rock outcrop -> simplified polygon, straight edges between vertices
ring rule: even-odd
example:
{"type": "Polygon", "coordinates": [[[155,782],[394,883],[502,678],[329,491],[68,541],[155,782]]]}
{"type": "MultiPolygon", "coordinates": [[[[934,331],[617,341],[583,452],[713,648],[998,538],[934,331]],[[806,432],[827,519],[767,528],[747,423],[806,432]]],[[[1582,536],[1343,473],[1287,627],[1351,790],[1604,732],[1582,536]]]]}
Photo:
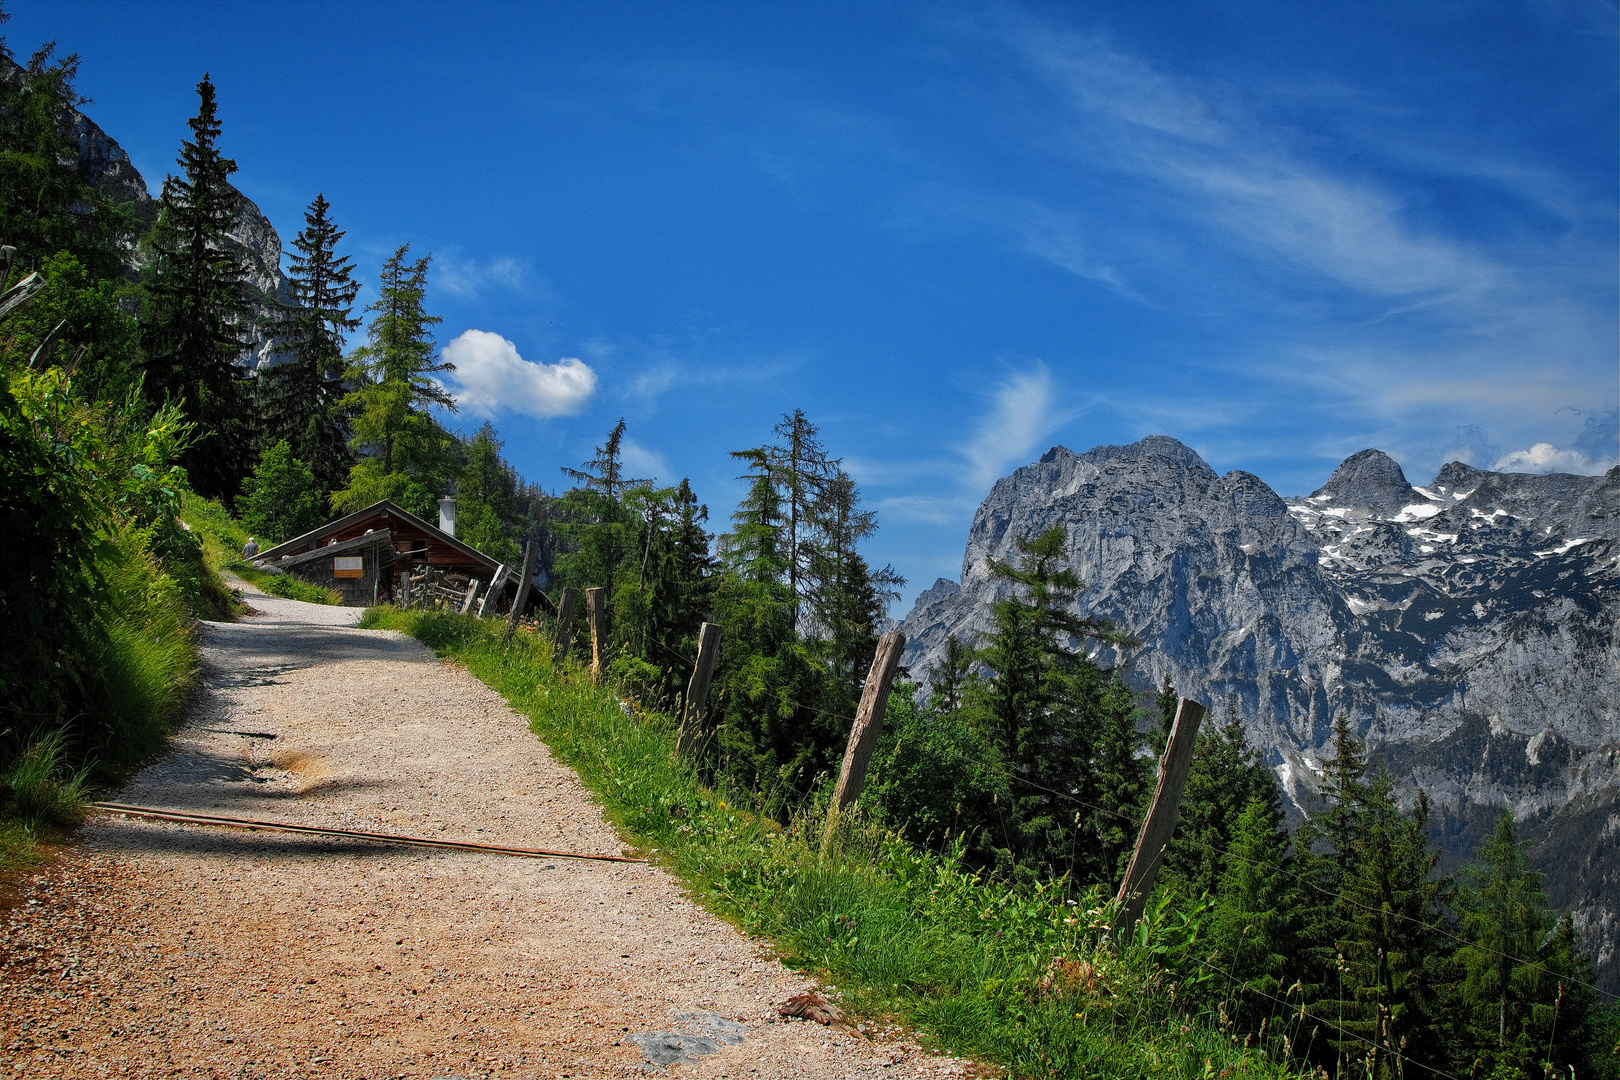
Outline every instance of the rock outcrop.
{"type": "MultiPolygon", "coordinates": [[[[88,184],[115,201],[129,206],[139,224],[139,232],[128,241],[130,275],[139,275],[149,260],[138,241],[157,220],[159,205],[125,150],[93,121],[78,109],[64,109],[57,118],[59,129],[78,150],[78,161],[63,161],[75,167],[88,184]]],[[[253,369],[275,357],[275,343],[261,332],[274,321],[279,304],[290,301],[287,279],[281,268],[282,245],[277,231],[253,201],[232,186],[237,201],[229,239],[241,248],[246,258],[249,284],[254,297],[247,331],[256,344],[242,359],[243,366],[253,369]]],[[[0,81],[17,86],[25,73],[14,61],[0,60],[0,81]]]]}
{"type": "Polygon", "coordinates": [[[1468,857],[1500,807],[1511,806],[1532,838],[1554,902],[1572,909],[1610,989],[1620,989],[1619,927],[1607,898],[1620,892],[1620,467],[1601,477],[1491,473],[1452,462],[1426,487],[1413,487],[1395,460],[1375,449],[1352,455],[1312,496],[1284,499],[1248,472],[1217,474],[1192,450],[1172,438],[1152,436],[1130,446],[1104,446],[1078,455],[1061,446],[997,483],[974,517],[959,585],[942,579],[922,595],[902,625],[909,641],[905,662],[920,680],[941,657],[949,634],[972,641],[989,629],[987,606],[1006,587],[989,574],[989,560],[1015,558],[1014,542],[1057,524],[1068,530],[1071,565],[1089,585],[1076,604],[1081,613],[1110,619],[1145,642],[1125,655],[1103,648],[1099,661],[1125,664],[1132,683],[1147,691],[1167,675],[1180,691],[1240,716],[1298,813],[1311,806],[1335,714],[1345,712],[1410,800],[1421,787],[1436,805],[1435,832],[1453,864],[1468,857]]]}

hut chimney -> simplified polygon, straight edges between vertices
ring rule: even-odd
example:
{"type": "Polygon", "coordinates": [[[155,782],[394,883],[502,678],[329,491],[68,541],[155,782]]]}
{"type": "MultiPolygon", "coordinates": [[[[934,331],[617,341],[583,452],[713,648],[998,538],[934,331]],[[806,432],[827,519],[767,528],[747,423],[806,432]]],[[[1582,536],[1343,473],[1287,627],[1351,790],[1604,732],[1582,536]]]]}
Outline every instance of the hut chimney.
{"type": "Polygon", "coordinates": [[[439,530],[454,538],[456,529],[455,518],[456,501],[454,497],[448,495],[438,500],[440,514],[439,521],[439,530]]]}

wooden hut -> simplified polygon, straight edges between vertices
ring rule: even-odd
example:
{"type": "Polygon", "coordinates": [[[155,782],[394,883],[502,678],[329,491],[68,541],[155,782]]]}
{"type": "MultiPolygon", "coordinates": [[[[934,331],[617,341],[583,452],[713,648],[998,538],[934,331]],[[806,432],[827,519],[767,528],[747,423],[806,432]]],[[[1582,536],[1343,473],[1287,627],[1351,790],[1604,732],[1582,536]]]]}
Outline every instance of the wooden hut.
{"type": "Polygon", "coordinates": [[[486,589],[500,567],[496,561],[454,537],[454,502],[448,499],[441,502],[441,524],[437,528],[386,499],[260,553],[254,565],[295,575],[318,585],[339,591],[346,606],[364,606],[394,601],[403,588],[405,575],[421,577],[432,571],[433,577],[464,588],[476,578],[486,589]]]}

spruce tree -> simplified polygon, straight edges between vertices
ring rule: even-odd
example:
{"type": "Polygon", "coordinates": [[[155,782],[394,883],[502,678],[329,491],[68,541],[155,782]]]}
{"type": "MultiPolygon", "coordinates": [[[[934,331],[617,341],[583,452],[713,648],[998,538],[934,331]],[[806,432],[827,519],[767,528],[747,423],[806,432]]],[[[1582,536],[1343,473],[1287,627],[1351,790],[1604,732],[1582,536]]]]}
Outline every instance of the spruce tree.
{"type": "Polygon", "coordinates": [[[1210,923],[1209,938],[1214,950],[1214,963],[1235,981],[1216,991],[1234,998],[1230,1012],[1245,1031],[1256,1032],[1263,1018],[1275,1015],[1275,999],[1283,998],[1297,944],[1297,893],[1291,874],[1287,833],[1281,827],[1281,815],[1274,801],[1258,797],[1250,800],[1236,822],[1216,892],[1217,899],[1210,923]]]}
{"type": "Polygon", "coordinates": [[[183,175],[166,177],[159,200],[159,217],[146,241],[152,254],[142,315],[142,342],[146,356],[146,390],[151,401],[181,400],[187,419],[195,424],[195,438],[181,460],[197,493],[233,500],[248,466],[252,424],[248,413],[247,372],[239,363],[252,343],[245,329],[250,297],[244,249],[229,234],[239,197],[227,180],[237,167],[216,145],[221,131],[212,81],[206,74],[198,85],[199,113],[188,122],[194,139],[183,142],[178,160],[183,175]]]}
{"type": "Polygon", "coordinates": [[[347,334],[361,325],[351,312],[360,285],[353,280],[350,259],[335,252],[344,234],[330,218],[330,204],[319,193],[305,211],[305,225],[293,240],[295,253],[289,260],[288,281],[293,303],[273,327],[282,360],[260,369],[267,441],[286,439],[297,456],[309,464],[325,492],[343,486],[352,463],[346,421],[339,404],[345,393],[343,352],[347,334]]]}
{"type": "Polygon", "coordinates": [[[1440,854],[1429,842],[1427,831],[1428,801],[1421,793],[1411,817],[1399,812],[1388,779],[1381,777],[1369,786],[1349,865],[1336,900],[1338,992],[1319,1006],[1324,1014],[1337,1016],[1339,1029],[1333,1041],[1343,1059],[1360,1062],[1372,1076],[1402,1076],[1406,1060],[1433,1065],[1443,1060],[1437,986],[1443,979],[1443,937],[1435,928],[1444,921],[1449,880],[1433,876],[1440,854]]]}
{"type": "Polygon", "coordinates": [[[516,565],[521,554],[516,527],[518,512],[518,477],[501,455],[503,444],[498,440],[493,425],[486,421],[462,447],[465,459],[457,478],[457,532],[460,539],[498,561],[510,566],[516,565]]]}
{"type": "Polygon", "coordinates": [[[359,457],[349,471],[348,486],[332,495],[333,509],[349,513],[386,497],[426,520],[436,520],[436,499],[445,489],[454,466],[454,441],[428,411],[434,405],[455,410],[454,400],[434,377],[455,367],[437,356],[431,327],[442,321],[425,310],[426,278],[431,256],[407,263],[408,245],[403,245],[383,264],[379,299],[365,310],[375,315],[368,326],[368,343],[353,353],[347,376],[357,388],[343,398],[339,406],[353,414],[351,446],[359,457]]]}
{"type": "Polygon", "coordinates": [[[1191,896],[1216,892],[1226,865],[1225,851],[1231,846],[1238,822],[1251,800],[1260,799],[1280,816],[1281,798],[1273,772],[1265,766],[1261,754],[1249,744],[1241,721],[1231,705],[1227,723],[1219,727],[1206,723],[1200,730],[1186,784],[1179,821],[1171,843],[1165,855],[1163,867],[1166,878],[1175,881],[1191,896]]]}
{"type": "Polygon", "coordinates": [[[1549,1064],[1561,1076],[1572,1063],[1584,1074],[1584,1041],[1593,995],[1584,985],[1585,959],[1575,946],[1573,926],[1550,911],[1539,872],[1530,868],[1511,810],[1501,811],[1492,833],[1478,848],[1476,865],[1465,871],[1465,885],[1458,897],[1462,931],[1470,942],[1458,950],[1457,959],[1464,975],[1460,986],[1466,1047],[1471,1071],[1484,1075],[1511,1068],[1526,1075],[1540,1075],[1549,1064]]]}
{"type": "Polygon", "coordinates": [[[1022,877],[1056,876],[1072,868],[1082,880],[1109,881],[1114,875],[1117,852],[1109,837],[1121,827],[1112,813],[1073,809],[1065,795],[1096,806],[1108,797],[1103,784],[1128,787],[1123,778],[1109,775],[1129,758],[1110,745],[1110,719],[1118,706],[1107,699],[1111,679],[1076,650],[1088,638],[1122,644],[1135,644],[1104,621],[1083,618],[1068,610],[1084,584],[1064,563],[1065,531],[1057,526],[1033,538],[1018,540],[1019,564],[991,560],[992,574],[1013,584],[1014,594],[990,606],[994,630],[977,655],[990,674],[975,684],[972,700],[975,716],[1014,778],[1012,799],[999,824],[1007,845],[999,855],[1001,872],[1022,877]]]}
{"type": "Polygon", "coordinates": [[[564,584],[582,588],[615,588],[620,570],[634,549],[635,520],[622,503],[627,488],[648,486],[649,479],[630,479],[623,475],[621,444],[627,427],[621,418],[608,435],[604,444],[595,448],[595,456],[578,469],[562,468],[577,484],[563,496],[559,508],[559,530],[570,543],[571,550],[558,559],[558,570],[564,584]]]}
{"type": "Polygon", "coordinates": [[[942,661],[931,669],[929,679],[929,707],[935,713],[945,715],[955,713],[962,706],[967,685],[972,676],[974,651],[955,635],[947,636],[945,654],[942,661]]]}

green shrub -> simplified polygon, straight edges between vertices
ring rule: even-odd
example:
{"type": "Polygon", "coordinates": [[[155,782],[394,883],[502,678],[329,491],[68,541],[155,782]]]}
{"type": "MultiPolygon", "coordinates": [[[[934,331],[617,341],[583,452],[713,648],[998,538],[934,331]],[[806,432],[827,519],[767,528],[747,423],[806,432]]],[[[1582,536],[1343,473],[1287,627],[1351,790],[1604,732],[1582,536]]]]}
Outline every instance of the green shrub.
{"type": "Polygon", "coordinates": [[[284,439],[264,452],[254,473],[244,481],[240,508],[243,527],[258,537],[262,549],[298,536],[320,526],[326,520],[324,492],[319,491],[314,475],[307,465],[293,456],[289,444],[284,439]]]}

